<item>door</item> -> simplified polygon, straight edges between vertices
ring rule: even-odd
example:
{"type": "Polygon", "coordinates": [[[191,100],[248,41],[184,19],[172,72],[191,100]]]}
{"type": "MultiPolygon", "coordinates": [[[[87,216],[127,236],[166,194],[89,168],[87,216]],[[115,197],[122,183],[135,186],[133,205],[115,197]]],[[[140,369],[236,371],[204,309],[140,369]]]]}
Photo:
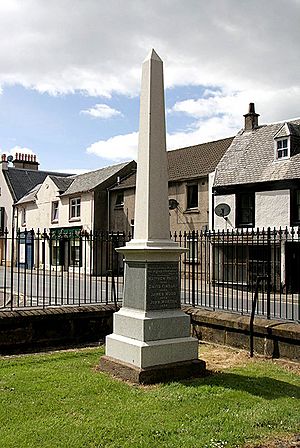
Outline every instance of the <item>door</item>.
{"type": "Polygon", "coordinates": [[[288,293],[300,293],[300,274],[299,276],[300,268],[300,242],[287,242],[286,245],[286,285],[288,293]]]}

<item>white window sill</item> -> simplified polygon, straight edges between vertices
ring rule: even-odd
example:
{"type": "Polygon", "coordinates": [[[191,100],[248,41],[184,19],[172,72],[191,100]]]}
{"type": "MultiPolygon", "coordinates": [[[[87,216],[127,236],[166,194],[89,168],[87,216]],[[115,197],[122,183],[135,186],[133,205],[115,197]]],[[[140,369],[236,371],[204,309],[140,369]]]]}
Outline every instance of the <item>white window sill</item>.
{"type": "Polygon", "coordinates": [[[187,209],[182,213],[187,214],[199,214],[200,212],[198,208],[189,208],[191,209],[187,209]]]}

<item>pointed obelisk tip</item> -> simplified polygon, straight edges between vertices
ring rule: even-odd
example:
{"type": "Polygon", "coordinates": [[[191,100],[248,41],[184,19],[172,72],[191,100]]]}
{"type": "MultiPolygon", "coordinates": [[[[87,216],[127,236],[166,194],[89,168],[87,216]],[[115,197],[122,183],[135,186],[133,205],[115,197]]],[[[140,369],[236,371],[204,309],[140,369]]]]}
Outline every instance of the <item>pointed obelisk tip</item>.
{"type": "Polygon", "coordinates": [[[155,51],[156,50],[152,49],[151,50],[147,56],[144,61],[145,62],[149,60],[154,60],[162,62],[161,58],[158,55],[155,51]]]}

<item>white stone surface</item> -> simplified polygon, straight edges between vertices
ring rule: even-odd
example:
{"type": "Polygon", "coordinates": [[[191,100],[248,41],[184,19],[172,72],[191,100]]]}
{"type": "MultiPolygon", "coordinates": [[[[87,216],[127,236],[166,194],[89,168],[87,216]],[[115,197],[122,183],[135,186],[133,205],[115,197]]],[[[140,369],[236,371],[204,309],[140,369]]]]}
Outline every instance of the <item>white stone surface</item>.
{"type": "Polygon", "coordinates": [[[137,174],[135,210],[135,231],[134,238],[127,246],[151,247],[166,246],[177,246],[170,239],[170,231],[168,201],[168,175],[166,145],[165,115],[163,71],[163,63],[153,49],[144,62],[142,68],[142,77],[140,103],[140,117],[137,174]]]}
{"type": "MultiPolygon", "coordinates": [[[[140,110],[140,122],[135,213],[135,231],[134,238],[124,247],[117,250],[125,255],[125,262],[179,262],[179,255],[186,249],[181,249],[178,244],[170,240],[170,228],[168,204],[168,182],[167,159],[165,137],[165,120],[163,74],[162,62],[153,49],[143,64],[140,110]]],[[[134,308],[123,308],[114,317],[114,333],[106,338],[106,355],[119,361],[143,368],[198,359],[198,340],[190,337],[190,319],[180,310],[165,310],[146,312],[134,307],[140,303],[136,300],[130,305],[134,308]]],[[[134,277],[126,275],[127,271],[125,267],[125,289],[135,294],[136,282],[134,277]]],[[[146,302],[151,299],[150,293],[146,287],[147,280],[145,275],[145,289],[149,295],[145,297],[146,302]]]]}
{"type": "Polygon", "coordinates": [[[149,367],[198,359],[198,341],[192,337],[188,337],[145,342],[119,335],[113,334],[106,337],[106,355],[119,361],[133,365],[139,368],[145,368],[149,367]]]}
{"type": "MultiPolygon", "coordinates": [[[[255,228],[262,228],[273,227],[277,228],[281,227],[290,226],[290,190],[276,190],[274,191],[264,191],[255,193],[255,228]]],[[[231,230],[235,228],[236,208],[235,194],[230,194],[228,195],[219,195],[214,197],[214,207],[221,203],[225,203],[230,206],[231,210],[227,220],[214,214],[214,230],[231,230]]]]}
{"type": "Polygon", "coordinates": [[[275,191],[269,191],[257,192],[255,196],[255,226],[260,228],[265,227],[274,227],[278,228],[280,227],[290,226],[290,190],[277,190],[275,191]]]}
{"type": "Polygon", "coordinates": [[[114,314],[114,332],[119,335],[139,340],[144,342],[157,340],[168,339],[181,338],[190,336],[190,317],[179,310],[154,311],[148,312],[123,307],[118,312],[114,314]]]}
{"type": "Polygon", "coordinates": [[[230,231],[235,228],[235,207],[236,203],[234,194],[229,194],[231,195],[221,195],[215,196],[214,201],[214,209],[218,204],[225,203],[229,205],[231,210],[226,220],[222,217],[218,217],[214,212],[214,229],[217,230],[226,230],[228,229],[230,231]]]}

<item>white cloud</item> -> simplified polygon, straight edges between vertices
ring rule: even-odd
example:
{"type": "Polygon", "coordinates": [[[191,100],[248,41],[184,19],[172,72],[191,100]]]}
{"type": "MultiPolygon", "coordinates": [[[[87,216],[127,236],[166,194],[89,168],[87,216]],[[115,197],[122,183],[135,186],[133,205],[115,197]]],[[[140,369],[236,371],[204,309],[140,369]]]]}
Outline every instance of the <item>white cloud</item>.
{"type": "MultiPolygon", "coordinates": [[[[203,98],[188,98],[178,100],[168,111],[172,114],[184,114],[191,117],[192,123],[186,131],[167,134],[167,146],[172,149],[232,135],[243,126],[243,113],[247,112],[248,102],[255,102],[257,112],[261,113],[260,122],[270,122],[300,116],[300,79],[298,42],[300,38],[300,0],[286,1],[283,6],[282,0],[253,0],[247,3],[236,0],[211,0],[207,2],[189,0],[188,5],[181,0],[124,1],[114,0],[53,0],[46,3],[39,0],[11,0],[0,2],[0,62],[0,90],[7,84],[18,84],[54,95],[80,91],[89,95],[110,98],[116,93],[131,96],[139,94],[142,61],[151,48],[155,48],[164,61],[165,69],[165,84],[167,88],[190,85],[206,87],[203,98]]],[[[136,157],[137,133],[133,132],[94,142],[86,151],[112,161],[128,160],[136,157]]],[[[98,103],[93,107],[81,112],[94,117],[105,118],[120,116],[120,112],[103,103],[98,103]]]]}
{"type": "Polygon", "coordinates": [[[24,147],[17,145],[9,149],[7,149],[1,148],[0,151],[1,153],[5,153],[8,157],[8,155],[13,155],[11,156],[15,157],[17,152],[19,154],[29,155],[27,154],[33,155],[35,154],[30,148],[24,147]]]}
{"type": "Polygon", "coordinates": [[[125,2],[100,0],[53,0],[46,3],[38,0],[0,2],[0,37],[1,41],[0,56],[1,64],[0,85],[19,83],[25,86],[53,94],[72,92],[81,90],[91,95],[101,95],[109,97],[115,92],[130,95],[138,94],[140,79],[140,64],[153,45],[165,62],[165,86],[185,85],[224,86],[236,91],[252,88],[269,88],[280,89],[299,86],[300,76],[298,57],[298,45],[300,34],[300,1],[286,1],[283,8],[282,0],[253,0],[249,2],[234,0],[211,0],[205,3],[198,0],[189,0],[188,5],[180,0],[154,0],[150,2],[138,0],[129,0],[125,2]]]}
{"type": "Polygon", "coordinates": [[[101,118],[106,119],[111,118],[117,116],[122,116],[121,112],[105,104],[96,104],[95,106],[91,108],[86,110],[83,110],[79,113],[89,115],[95,118],[101,118]]]}
{"type": "Polygon", "coordinates": [[[243,127],[243,113],[247,113],[247,107],[250,102],[254,102],[257,114],[262,112],[261,123],[278,121],[297,117],[300,115],[299,103],[300,97],[300,86],[292,88],[288,86],[286,88],[278,89],[249,89],[244,91],[231,93],[227,91],[220,90],[213,92],[207,92],[203,98],[196,99],[189,99],[177,102],[168,111],[169,114],[179,113],[187,115],[203,122],[209,118],[217,116],[220,120],[224,120],[224,124],[231,122],[231,129],[238,129],[243,127]]]}
{"type": "Polygon", "coordinates": [[[138,136],[138,132],[134,132],[129,134],[119,135],[112,137],[107,140],[101,140],[94,143],[86,149],[86,152],[92,154],[96,155],[101,158],[116,162],[121,161],[131,160],[136,158],[137,154],[138,136]]]}
{"type": "MultiPolygon", "coordinates": [[[[230,119],[226,117],[220,118],[216,117],[212,117],[206,120],[200,120],[194,123],[193,129],[186,132],[177,132],[170,134],[168,132],[166,137],[168,150],[178,149],[179,148],[219,139],[234,135],[238,129],[230,119]]],[[[94,143],[86,149],[86,152],[107,160],[112,162],[127,161],[125,160],[137,159],[138,137],[138,132],[128,134],[118,135],[106,140],[101,140],[94,143]]]]}

